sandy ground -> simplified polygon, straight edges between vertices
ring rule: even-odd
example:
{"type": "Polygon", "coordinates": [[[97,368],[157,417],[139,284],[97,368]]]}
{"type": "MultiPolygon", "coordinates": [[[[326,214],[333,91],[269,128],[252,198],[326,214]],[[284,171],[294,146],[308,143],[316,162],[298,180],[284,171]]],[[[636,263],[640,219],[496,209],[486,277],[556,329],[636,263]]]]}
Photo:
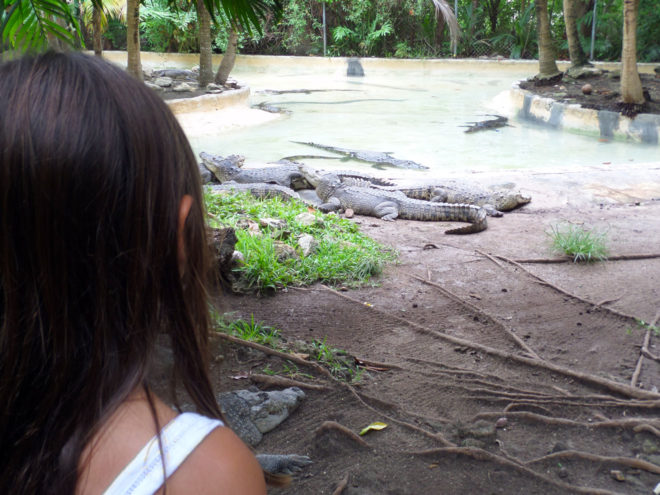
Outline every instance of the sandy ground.
{"type": "Polygon", "coordinates": [[[222,305],[236,317],[253,318],[280,329],[286,342],[321,340],[360,359],[364,371],[359,382],[350,385],[333,379],[306,362],[288,363],[276,356],[225,343],[220,344],[214,373],[220,389],[246,388],[253,382],[265,389],[258,376],[266,370],[324,389],[307,389],[304,402],[281,426],[265,436],[257,452],[308,454],[314,462],[295,477],[289,492],[305,494],[448,494],[651,493],[660,480],[660,362],[651,358],[660,354],[659,336],[637,322],[657,322],[660,315],[660,163],[614,165],[540,173],[511,171],[470,176],[484,185],[512,184],[534,198],[529,206],[490,220],[487,231],[467,236],[445,236],[449,223],[403,221],[387,222],[367,217],[355,217],[364,232],[399,251],[399,263],[389,266],[373,287],[339,292],[322,286],[286,290],[267,297],[225,295],[222,305]],[[611,261],[586,264],[540,262],[559,257],[550,250],[547,231],[563,221],[606,232],[611,261]],[[388,428],[359,437],[354,434],[373,421],[386,422],[388,428]]]}

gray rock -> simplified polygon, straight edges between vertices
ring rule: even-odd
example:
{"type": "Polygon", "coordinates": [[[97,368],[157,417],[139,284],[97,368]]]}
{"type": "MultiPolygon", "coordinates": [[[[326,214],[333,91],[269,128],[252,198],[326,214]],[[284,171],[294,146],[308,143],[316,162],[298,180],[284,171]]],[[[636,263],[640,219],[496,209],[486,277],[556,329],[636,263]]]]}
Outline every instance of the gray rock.
{"type": "Polygon", "coordinates": [[[171,87],[173,82],[172,78],[166,77],[158,77],[152,82],[155,84],[159,86],[164,88],[167,87],[171,87]]]}
{"type": "Polygon", "coordinates": [[[298,239],[298,244],[302,251],[303,256],[306,257],[314,253],[317,249],[319,244],[317,240],[313,236],[309,234],[302,234],[298,239]]]}
{"type": "Polygon", "coordinates": [[[259,391],[241,390],[233,393],[238,397],[244,400],[250,407],[250,416],[252,421],[261,433],[269,432],[285,420],[299,405],[305,397],[304,391],[297,387],[292,387],[279,391],[259,391]]]}
{"type": "Polygon", "coordinates": [[[192,92],[195,88],[191,85],[187,83],[184,82],[179,84],[173,88],[173,91],[178,92],[192,92]]]}
{"type": "Polygon", "coordinates": [[[273,245],[277,259],[281,263],[289,259],[300,258],[295,248],[281,241],[274,241],[273,245]]]}
{"type": "Polygon", "coordinates": [[[308,212],[304,212],[299,214],[295,217],[295,221],[299,223],[304,226],[312,226],[316,224],[317,222],[316,217],[312,214],[308,212]]]}

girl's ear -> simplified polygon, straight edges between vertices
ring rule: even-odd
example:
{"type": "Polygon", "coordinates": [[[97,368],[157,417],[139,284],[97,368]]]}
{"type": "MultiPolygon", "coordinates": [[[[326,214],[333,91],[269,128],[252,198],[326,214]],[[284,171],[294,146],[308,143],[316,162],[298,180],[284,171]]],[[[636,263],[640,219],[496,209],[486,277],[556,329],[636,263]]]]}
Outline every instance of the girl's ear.
{"type": "Polygon", "coordinates": [[[180,273],[183,274],[185,270],[186,260],[186,248],[184,238],[184,229],[186,220],[194,201],[192,196],[185,194],[180,201],[177,231],[177,250],[179,269],[180,273]]]}

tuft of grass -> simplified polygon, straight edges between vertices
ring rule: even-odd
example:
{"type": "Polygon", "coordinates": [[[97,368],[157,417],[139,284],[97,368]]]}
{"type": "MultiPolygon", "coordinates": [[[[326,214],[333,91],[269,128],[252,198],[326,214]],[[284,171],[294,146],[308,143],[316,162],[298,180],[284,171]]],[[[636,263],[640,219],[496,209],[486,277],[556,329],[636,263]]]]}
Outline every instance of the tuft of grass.
{"type": "Polygon", "coordinates": [[[237,242],[236,249],[244,254],[244,263],[234,271],[239,272],[239,289],[262,291],[283,288],[292,285],[305,285],[320,282],[335,286],[340,285],[351,287],[363,285],[381,273],[384,265],[396,259],[396,253],[361,233],[355,223],[335,215],[325,215],[296,200],[284,200],[277,197],[263,200],[255,198],[248,193],[224,194],[214,194],[207,190],[205,194],[205,202],[212,226],[230,226],[236,229],[237,242]],[[261,218],[276,218],[286,221],[286,229],[273,229],[260,226],[258,234],[241,227],[247,224],[258,225],[261,218]],[[317,250],[308,256],[302,256],[296,240],[303,234],[311,234],[319,244],[317,250]],[[275,241],[286,243],[298,252],[299,258],[278,259],[275,241]],[[313,225],[302,225],[294,219],[302,212],[312,212],[317,220],[313,225]]]}
{"type": "Polygon", "coordinates": [[[571,224],[552,226],[547,233],[551,240],[553,249],[572,257],[574,262],[585,262],[602,261],[607,258],[606,233],[590,230],[571,224]]]}
{"type": "Polygon", "coordinates": [[[215,318],[216,328],[221,332],[238,337],[244,340],[257,343],[271,347],[276,348],[280,339],[280,334],[279,330],[259,322],[255,322],[254,315],[251,315],[250,322],[242,319],[231,320],[225,315],[217,315],[215,318]]]}
{"type": "Polygon", "coordinates": [[[328,368],[331,373],[336,377],[349,382],[357,382],[362,378],[363,370],[356,366],[354,359],[351,358],[346,351],[329,347],[326,342],[327,338],[325,338],[321,341],[317,340],[312,341],[310,348],[310,358],[318,362],[328,368]]]}

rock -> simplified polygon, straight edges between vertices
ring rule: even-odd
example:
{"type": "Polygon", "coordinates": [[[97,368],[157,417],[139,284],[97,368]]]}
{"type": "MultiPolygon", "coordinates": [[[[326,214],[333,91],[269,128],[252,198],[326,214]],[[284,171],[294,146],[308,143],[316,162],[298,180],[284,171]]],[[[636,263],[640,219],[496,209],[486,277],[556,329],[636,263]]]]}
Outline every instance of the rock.
{"type": "Polygon", "coordinates": [[[590,95],[592,93],[593,89],[592,85],[587,83],[588,84],[584,84],[581,88],[582,93],[586,95],[590,95]]]}
{"type": "Polygon", "coordinates": [[[295,249],[291,246],[281,241],[274,241],[273,243],[276,255],[278,262],[282,263],[288,259],[299,258],[299,256],[295,249]]]}
{"type": "Polygon", "coordinates": [[[598,76],[604,73],[602,70],[591,66],[584,66],[580,67],[571,67],[566,71],[566,75],[574,79],[579,79],[598,76]]]}
{"type": "Polygon", "coordinates": [[[172,78],[166,77],[158,77],[152,82],[155,84],[163,88],[167,87],[171,87],[173,82],[172,78]]]}
{"type": "Polygon", "coordinates": [[[344,212],[344,217],[347,218],[353,218],[354,216],[354,210],[347,208],[344,212]]]}
{"type": "Polygon", "coordinates": [[[254,424],[262,434],[271,431],[286,419],[300,404],[305,397],[305,393],[299,387],[291,387],[280,391],[263,391],[241,390],[234,392],[236,396],[244,400],[250,407],[250,415],[251,419],[254,424]]]}
{"type": "Polygon", "coordinates": [[[304,226],[311,226],[315,225],[319,223],[314,215],[308,212],[304,212],[299,214],[295,217],[295,221],[304,226]]]}
{"type": "Polygon", "coordinates": [[[195,88],[191,85],[187,83],[184,82],[179,84],[173,88],[173,91],[178,92],[190,92],[194,91],[195,88]]]}
{"type": "Polygon", "coordinates": [[[261,227],[275,229],[282,229],[286,227],[286,221],[276,218],[271,218],[266,217],[266,218],[259,218],[259,224],[261,227]]]}
{"type": "Polygon", "coordinates": [[[506,417],[502,417],[498,419],[495,424],[495,428],[505,428],[508,424],[508,420],[506,417]]]}
{"type": "Polygon", "coordinates": [[[235,250],[232,254],[231,260],[232,266],[240,265],[244,264],[245,258],[243,253],[237,250],[235,250]]]}
{"type": "Polygon", "coordinates": [[[618,470],[611,470],[610,472],[610,476],[615,480],[621,482],[625,481],[625,477],[622,471],[618,470]]]}
{"type": "Polygon", "coordinates": [[[147,81],[146,80],[144,84],[149,88],[155,91],[161,91],[165,90],[160,86],[156,84],[147,81]]]}
{"type": "Polygon", "coordinates": [[[318,246],[318,242],[311,234],[305,234],[300,236],[298,240],[298,244],[302,251],[303,256],[306,257],[313,253],[317,250],[318,246]]]}
{"type": "Polygon", "coordinates": [[[567,478],[569,474],[567,469],[566,468],[562,466],[559,470],[558,472],[558,476],[563,479],[567,478]]]}

